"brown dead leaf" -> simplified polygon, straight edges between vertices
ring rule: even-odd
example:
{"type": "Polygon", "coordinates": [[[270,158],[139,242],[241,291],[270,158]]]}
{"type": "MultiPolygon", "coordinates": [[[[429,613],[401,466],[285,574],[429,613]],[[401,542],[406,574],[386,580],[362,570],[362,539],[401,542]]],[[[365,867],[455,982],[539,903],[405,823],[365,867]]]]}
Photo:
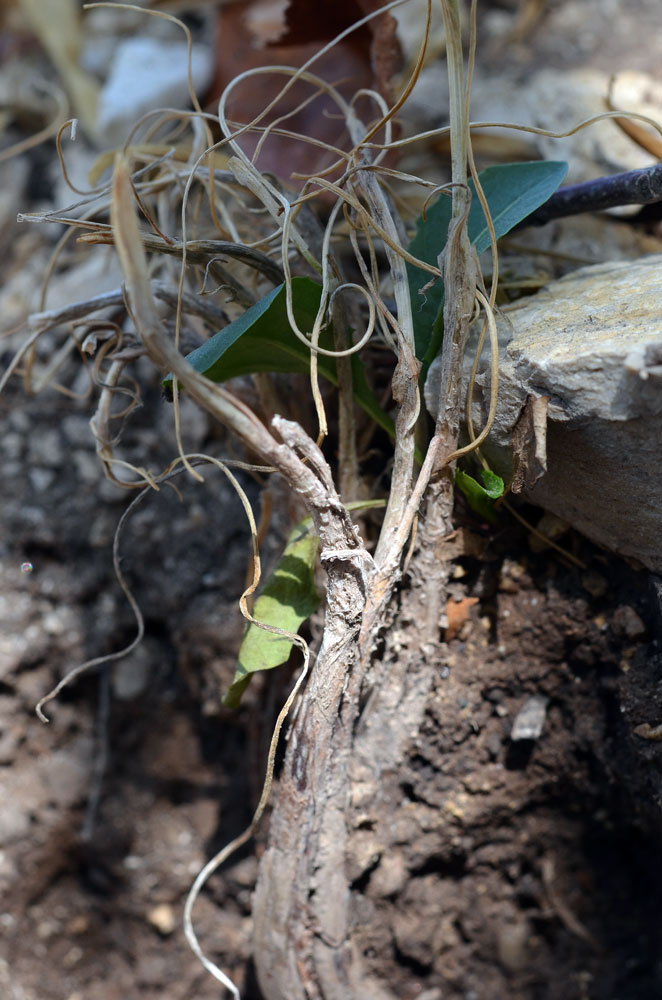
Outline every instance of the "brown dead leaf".
{"type": "Polygon", "coordinates": [[[457,636],[463,626],[468,620],[471,607],[477,604],[479,599],[476,597],[467,597],[457,601],[449,598],[446,608],[447,625],[445,633],[445,640],[449,641],[457,636]]]}
{"type": "MultiPolygon", "coordinates": [[[[382,0],[338,0],[332,4],[313,5],[309,0],[290,0],[285,12],[286,32],[279,40],[279,44],[292,45],[325,44],[365,16],[379,9],[383,4],[382,0]]],[[[385,14],[370,21],[343,40],[342,45],[349,45],[361,53],[362,59],[369,53],[374,85],[387,100],[391,95],[391,80],[402,64],[402,55],[396,32],[397,22],[390,14],[385,14]]]]}
{"type": "MultiPolygon", "coordinates": [[[[375,19],[370,21],[368,25],[372,38],[370,49],[371,63],[376,87],[387,101],[392,99],[392,79],[402,66],[403,59],[401,47],[397,35],[397,21],[389,14],[385,14],[375,19]]],[[[365,15],[383,5],[381,0],[357,0],[365,15]]]]}
{"type": "Polygon", "coordinates": [[[531,489],[547,470],[546,443],[547,409],[550,397],[529,395],[523,410],[512,432],[513,468],[512,493],[520,493],[524,488],[531,489]]]}
{"type": "MultiPolygon", "coordinates": [[[[338,0],[332,4],[311,4],[309,0],[256,0],[252,4],[242,0],[221,6],[218,16],[218,65],[209,100],[215,101],[234,77],[250,69],[270,65],[301,66],[341,32],[381,5],[381,0],[338,0]]],[[[353,32],[313,63],[310,71],[335,86],[347,100],[360,88],[376,88],[388,101],[390,94],[390,81],[400,62],[400,51],[395,32],[396,22],[390,15],[382,15],[353,32]]],[[[293,112],[283,123],[282,127],[336,146],[347,144],[344,122],[339,119],[338,110],[328,97],[321,96],[297,110],[315,91],[310,84],[297,81],[262,125],[293,112]]],[[[285,179],[296,173],[313,174],[336,160],[333,153],[286,137],[273,135],[269,138],[259,155],[258,166],[285,179]]],[[[236,122],[249,123],[288,80],[283,74],[247,78],[232,92],[227,114],[236,122]]],[[[250,134],[241,138],[242,148],[251,156],[260,137],[250,134]]],[[[371,103],[368,116],[375,117],[375,106],[371,103]]]]}

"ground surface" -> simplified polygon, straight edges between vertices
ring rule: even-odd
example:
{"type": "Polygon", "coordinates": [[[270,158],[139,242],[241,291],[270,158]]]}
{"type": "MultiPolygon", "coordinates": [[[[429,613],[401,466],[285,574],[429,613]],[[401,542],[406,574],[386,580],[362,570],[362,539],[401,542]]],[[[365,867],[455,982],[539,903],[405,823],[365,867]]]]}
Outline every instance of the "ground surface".
{"type": "MultiPolygon", "coordinates": [[[[271,722],[288,686],[286,677],[255,685],[238,715],[221,711],[218,698],[232,676],[242,623],[235,603],[244,586],[248,535],[239,504],[218,472],[210,473],[204,486],[180,483],[183,501],[166,489],[146,500],[126,529],[122,563],[147,620],[143,645],[109,672],[82,679],[50,707],[48,728],[35,719],[34,704],[70,666],[130,642],[136,625],[112,572],[111,545],[127,496],[101,481],[87,422],[91,409],[49,392],[27,401],[17,383],[0,400],[3,523],[0,545],[0,996],[18,1000],[211,1000],[221,993],[186,947],[180,924],[184,896],[204,860],[244,827],[258,798],[271,722]]],[[[649,1000],[662,994],[662,944],[659,918],[662,744],[647,738],[661,721],[662,651],[659,592],[650,576],[569,535],[562,540],[586,562],[587,570],[568,566],[555,553],[532,553],[526,533],[507,519],[489,535],[483,557],[459,562],[452,597],[478,599],[448,646],[421,731],[412,742],[404,769],[387,779],[377,800],[355,808],[350,858],[358,939],[375,974],[402,1000],[649,1000]],[[543,728],[536,740],[512,741],[513,722],[533,695],[547,698],[543,728]]],[[[515,71],[522,83],[541,65],[659,73],[658,1],[503,3],[489,6],[491,36],[481,40],[485,72],[515,71]]],[[[217,874],[196,909],[196,926],[207,951],[243,986],[243,1000],[260,1000],[252,969],[250,900],[260,842],[217,874]]],[[[18,164],[4,164],[2,224],[13,254],[4,263],[3,282],[23,274],[26,288],[36,286],[47,263],[40,236],[12,228],[15,209],[49,197],[57,169],[52,147],[18,164]]],[[[174,455],[170,410],[153,382],[145,407],[132,418],[125,437],[129,457],[149,455],[156,469],[174,455]]],[[[229,450],[201,418],[188,414],[187,442],[224,456],[229,450]]],[[[405,622],[384,642],[386,658],[417,649],[416,623],[405,622]]],[[[276,494],[276,535],[266,556],[272,558],[288,514],[276,494]]],[[[600,236],[589,249],[619,256],[600,236]]],[[[258,488],[246,475],[241,480],[254,501],[258,488]]]]}
{"type": "MultiPolygon", "coordinates": [[[[662,991],[661,941],[655,901],[662,874],[657,847],[660,825],[660,756],[656,746],[632,733],[645,714],[659,712],[660,643],[647,643],[633,613],[633,604],[647,618],[644,576],[585,547],[589,571],[562,568],[556,557],[523,552],[509,531],[494,546],[509,553],[490,562],[470,563],[455,596],[473,595],[480,599],[459,636],[451,641],[421,731],[411,745],[407,767],[385,783],[375,807],[358,808],[355,815],[357,911],[367,926],[361,943],[376,956],[373,968],[399,997],[547,1000],[564,997],[631,1000],[656,996],[662,991]],[[538,740],[515,740],[514,721],[533,708],[531,699],[546,699],[546,719],[538,740]],[[606,593],[598,599],[586,592],[597,584],[606,593]],[[628,621],[640,640],[629,639],[623,631],[628,621]],[[383,953],[391,954],[392,967],[384,968],[383,953]]],[[[401,656],[416,642],[416,629],[404,627],[394,644],[401,656]]]]}
{"type": "MultiPolygon", "coordinates": [[[[257,795],[269,721],[284,688],[256,690],[238,717],[218,710],[218,692],[230,677],[242,623],[233,605],[242,586],[247,538],[238,505],[216,473],[202,486],[183,486],[183,503],[166,491],[149,499],[126,529],[123,564],[147,619],[146,641],[109,679],[84,679],[51,707],[52,723],[45,729],[34,716],[34,703],[70,665],[123,644],[133,635],[133,621],[112,574],[108,544],[126,498],[91,481],[92,446],[84,438],[81,409],[53,398],[33,400],[3,411],[9,429],[1,448],[13,453],[5,480],[0,726],[3,932],[1,973],[7,997],[41,1000],[219,996],[186,947],[180,927],[181,907],[189,883],[205,857],[244,826],[257,795]],[[45,445],[58,464],[51,482],[25,474],[22,459],[45,445]]],[[[556,554],[530,552],[523,533],[506,522],[493,536],[482,559],[458,562],[452,597],[479,599],[449,646],[423,727],[411,747],[406,768],[385,783],[379,803],[355,812],[351,860],[359,941],[380,975],[399,997],[646,1000],[662,990],[659,901],[660,744],[633,733],[636,726],[658,724],[662,647],[655,637],[655,591],[648,576],[570,536],[589,569],[566,568],[556,554]],[[510,737],[515,716],[533,694],[549,699],[540,738],[514,743],[510,737]]],[[[250,964],[250,896],[257,863],[248,852],[217,877],[196,911],[199,930],[211,954],[245,982],[247,1000],[258,1000],[250,964]]],[[[404,622],[386,644],[386,657],[417,647],[416,625],[404,622]]],[[[144,442],[148,412],[135,427],[135,443],[144,442]]],[[[165,405],[156,394],[152,403],[157,425],[165,405]]]]}

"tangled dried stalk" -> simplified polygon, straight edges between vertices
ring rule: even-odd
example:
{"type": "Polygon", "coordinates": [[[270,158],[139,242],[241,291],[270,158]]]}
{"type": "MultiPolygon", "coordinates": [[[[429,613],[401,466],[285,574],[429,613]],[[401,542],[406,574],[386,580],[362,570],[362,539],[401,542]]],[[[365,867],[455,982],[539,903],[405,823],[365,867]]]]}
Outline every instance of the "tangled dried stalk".
{"type": "MultiPolygon", "coordinates": [[[[283,66],[250,71],[233,80],[220,98],[217,116],[202,112],[192,91],[193,113],[162,110],[144,118],[118,156],[111,176],[62,210],[23,219],[67,225],[45,280],[41,311],[30,318],[28,336],[2,381],[20,371],[29,389],[58,382],[73,349],[91,361],[91,379],[99,394],[91,426],[107,476],[129,490],[157,489],[179,463],[198,479],[197,463],[216,459],[186,454],[179,427],[179,396],[183,391],[258,459],[265,474],[277,472],[307,508],[321,540],[321,561],[327,573],[325,632],[291,737],[256,898],[257,965],[269,997],[330,996],[333,961],[350,950],[347,916],[311,890],[325,876],[343,897],[344,808],[358,707],[374,665],[374,645],[408,558],[415,552],[418,577],[429,582],[421,618],[423,644],[436,651],[446,570],[435,565],[437,541],[453,529],[452,463],[481,445],[495,415],[498,363],[494,310],[497,278],[496,240],[471,152],[471,130],[505,123],[469,123],[469,94],[476,39],[476,0],[472,0],[469,66],[464,66],[458,0],[441,0],[447,36],[451,103],[449,128],[396,140],[391,125],[410,94],[425,57],[431,9],[429,0],[419,58],[392,107],[375,91],[360,95],[374,118],[363,121],[354,102],[313,72],[315,60],[351,31],[403,1],[395,0],[348,29],[299,69],[283,66]],[[215,384],[188,364],[180,347],[191,333],[203,339],[284,280],[291,333],[309,349],[311,394],[317,427],[309,433],[282,413],[258,416],[232,387],[215,384]],[[392,465],[382,525],[377,538],[362,539],[349,511],[359,477],[351,357],[371,344],[390,357],[394,425],[392,465]],[[393,184],[440,188],[384,163],[385,153],[447,130],[451,134],[453,215],[447,246],[436,266],[415,259],[407,249],[407,219],[400,218],[391,189],[393,184]],[[141,397],[135,362],[146,355],[160,373],[171,372],[179,454],[172,465],[157,472],[131,464],[121,454],[121,434],[112,432],[141,397]],[[420,364],[416,357],[406,263],[413,263],[445,285],[444,340],[441,356],[441,405],[418,468],[416,448],[421,429],[420,364]],[[80,244],[115,247],[125,283],[113,291],[52,312],[43,309],[46,285],[75,234],[80,244]],[[334,162],[304,179],[298,193],[288,191],[257,167],[261,150],[275,136],[324,148],[334,162]],[[306,103],[324,95],[347,125],[347,149],[294,132],[278,106],[294,84],[310,88],[306,103]],[[490,227],[494,262],[492,288],[486,291],[466,231],[470,173],[490,227]],[[238,124],[227,117],[231,94],[246,81],[265,74],[284,83],[252,122],[238,124]],[[471,390],[486,330],[491,346],[491,401],[487,423],[477,434],[471,423],[471,390]],[[468,394],[468,445],[460,448],[462,359],[475,306],[485,319],[468,394]],[[330,395],[320,388],[318,361],[331,356],[338,366],[337,476],[321,450],[329,431],[330,395]],[[292,280],[297,273],[315,274],[321,282],[321,301],[311,329],[299,329],[293,305],[292,280]],[[45,367],[37,364],[35,346],[45,331],[60,331],[63,343],[45,367]],[[321,333],[333,322],[334,349],[320,346],[321,333]],[[259,137],[254,155],[248,157],[241,140],[248,134],[259,137]],[[422,508],[426,515],[416,538],[414,529],[422,508]]],[[[204,954],[193,929],[192,906],[206,879],[255,830],[269,795],[276,743],[288,710],[303,684],[310,654],[302,639],[289,637],[304,653],[304,668],[279,717],[273,736],[263,794],[250,828],[206,865],[193,886],[184,914],[187,937],[203,965],[237,998],[238,988],[204,954]]],[[[246,601],[260,578],[255,523],[237,482],[221,462],[241,497],[252,529],[254,578],[242,597],[242,613],[252,621],[246,601]]],[[[39,709],[84,670],[110,659],[106,656],[73,669],[40,703],[39,709]]],[[[350,961],[353,995],[360,995],[361,970],[350,961]]],[[[58,149],[67,177],[62,141],[66,125],[58,133],[58,149]]]]}

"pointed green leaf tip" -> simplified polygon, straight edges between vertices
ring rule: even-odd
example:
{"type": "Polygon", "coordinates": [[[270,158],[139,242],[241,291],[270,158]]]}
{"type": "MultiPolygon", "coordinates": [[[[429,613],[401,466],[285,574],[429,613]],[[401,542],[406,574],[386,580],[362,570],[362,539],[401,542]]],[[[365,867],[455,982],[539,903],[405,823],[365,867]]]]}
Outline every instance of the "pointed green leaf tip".
{"type": "MultiPolygon", "coordinates": [[[[278,565],[267,581],[253,608],[253,617],[258,621],[278,628],[290,633],[296,633],[301,625],[317,609],[320,599],[314,585],[314,568],[319,540],[311,531],[312,524],[308,518],[293,529],[278,565]]],[[[271,669],[288,661],[293,642],[288,637],[265,630],[250,622],[239,650],[238,666],[232,683],[222,701],[224,707],[237,708],[254,672],[271,669]]]]}
{"type": "Polygon", "coordinates": [[[456,473],[455,481],[458,488],[465,497],[472,510],[491,523],[496,522],[496,517],[493,502],[504,494],[504,481],[500,476],[488,469],[482,469],[480,473],[483,482],[483,486],[470,475],[458,469],[456,473]]]}
{"type": "MultiPolygon", "coordinates": [[[[220,383],[235,377],[259,372],[308,374],[310,370],[310,349],[296,337],[290,326],[287,313],[285,284],[281,284],[186,357],[193,368],[213,381],[220,383]]],[[[292,279],[292,301],[294,316],[300,330],[307,334],[312,330],[321,299],[322,286],[309,278],[297,276],[292,279]]],[[[370,417],[393,438],[394,434],[393,422],[381,408],[366,380],[363,364],[357,353],[351,356],[354,400],[370,417]]],[[[335,359],[319,354],[318,366],[319,374],[337,386],[338,382],[335,359]]],[[[327,350],[335,349],[330,325],[320,333],[319,346],[327,350]]],[[[173,375],[169,374],[162,382],[166,394],[171,395],[173,375]]]]}
{"type": "MultiPolygon", "coordinates": [[[[567,163],[560,161],[538,161],[527,163],[518,163],[488,167],[478,175],[489,207],[497,239],[503,236],[549,199],[561,184],[567,172],[567,163]]],[[[411,264],[407,264],[413,316],[416,356],[424,362],[423,377],[428,366],[439,352],[442,337],[444,292],[442,279],[436,279],[424,292],[420,290],[430,283],[432,276],[411,264]]],[[[409,245],[410,253],[429,264],[438,266],[438,258],[446,243],[452,208],[452,199],[442,193],[437,200],[417,222],[416,234],[409,245]]],[[[485,216],[471,179],[469,185],[472,197],[467,226],[470,241],[475,245],[478,254],[482,253],[490,246],[490,237],[485,216]]]]}
{"type": "MultiPolygon", "coordinates": [[[[236,319],[187,356],[187,361],[199,372],[217,383],[239,376],[259,372],[309,372],[310,351],[291,330],[287,315],[285,285],[280,284],[236,319]]],[[[293,312],[299,328],[307,333],[312,329],[321,299],[321,286],[308,278],[295,277],[292,281],[293,312]]],[[[325,329],[320,338],[320,346],[326,349],[333,349],[330,331],[325,329]]],[[[319,356],[319,370],[328,378],[331,374],[327,357],[319,356]]],[[[172,374],[163,381],[166,388],[172,381],[172,374]]]]}

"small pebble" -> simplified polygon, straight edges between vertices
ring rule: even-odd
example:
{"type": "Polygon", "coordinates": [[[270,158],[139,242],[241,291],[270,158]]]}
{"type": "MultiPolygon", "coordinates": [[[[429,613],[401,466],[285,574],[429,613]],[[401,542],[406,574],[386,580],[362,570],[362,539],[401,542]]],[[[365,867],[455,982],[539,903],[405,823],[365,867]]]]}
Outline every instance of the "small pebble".
{"type": "MultiPolygon", "coordinates": [[[[100,92],[97,115],[97,129],[107,145],[121,144],[126,138],[131,127],[141,115],[158,107],[186,108],[189,102],[187,75],[187,47],[185,42],[166,43],[161,39],[133,36],[116,44],[109,75],[100,92]]],[[[194,86],[198,92],[205,90],[213,76],[213,56],[210,48],[200,45],[193,45],[191,55],[191,68],[194,86]]]]}
{"type": "Polygon", "coordinates": [[[67,969],[72,969],[79,963],[84,956],[84,950],[78,946],[72,946],[66,953],[62,959],[62,966],[67,969]]]}
{"type": "Polygon", "coordinates": [[[67,934],[75,936],[78,936],[87,932],[90,925],[89,917],[85,914],[78,914],[69,921],[65,929],[67,934]]]}
{"type": "Polygon", "coordinates": [[[608,583],[605,577],[593,570],[589,570],[581,576],[581,582],[583,587],[589,594],[595,598],[603,597],[606,592],[608,587],[608,583]]]}
{"type": "Polygon", "coordinates": [[[550,546],[547,540],[558,541],[569,529],[569,524],[558,516],[549,512],[545,512],[536,525],[537,530],[540,534],[530,534],[528,540],[529,547],[534,552],[541,552],[550,546]]]}
{"type": "Polygon", "coordinates": [[[530,935],[529,923],[525,919],[514,923],[506,922],[500,927],[497,937],[497,944],[499,959],[503,966],[511,972],[518,972],[525,968],[529,961],[529,953],[528,942],[530,935]]]}
{"type": "Polygon", "coordinates": [[[662,723],[652,727],[649,723],[643,723],[643,724],[636,726],[633,731],[635,735],[643,739],[658,742],[662,742],[662,723]]]}
{"type": "Polygon", "coordinates": [[[616,633],[623,634],[629,639],[634,640],[641,639],[645,637],[647,630],[645,625],[642,620],[633,607],[626,605],[620,605],[615,611],[612,617],[612,628],[616,633]]]}
{"type": "Polygon", "coordinates": [[[48,489],[52,484],[55,478],[55,472],[51,469],[47,468],[33,467],[28,470],[28,477],[35,492],[42,493],[48,489]]]}
{"type": "Polygon", "coordinates": [[[535,695],[527,700],[523,707],[519,710],[513,724],[511,735],[511,741],[528,740],[537,740],[541,734],[545,720],[548,700],[545,696],[535,695]]]}
{"type": "Polygon", "coordinates": [[[152,908],[147,914],[147,920],[151,926],[155,928],[161,935],[166,936],[170,935],[174,931],[177,922],[174,910],[169,904],[163,903],[152,908]]]}

